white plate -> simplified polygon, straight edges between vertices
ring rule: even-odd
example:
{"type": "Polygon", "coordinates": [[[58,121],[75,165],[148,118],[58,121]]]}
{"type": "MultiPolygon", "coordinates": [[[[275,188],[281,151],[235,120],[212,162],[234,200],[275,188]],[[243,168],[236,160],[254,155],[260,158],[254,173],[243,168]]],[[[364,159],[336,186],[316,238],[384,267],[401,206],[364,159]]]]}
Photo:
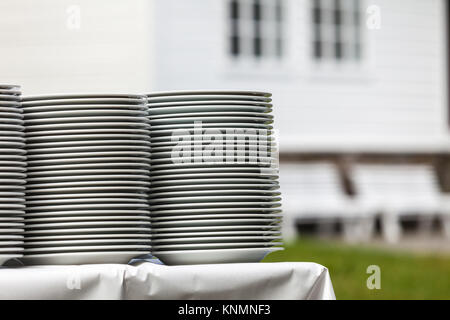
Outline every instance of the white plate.
{"type": "Polygon", "coordinates": [[[20,96],[15,95],[11,95],[5,94],[0,92],[0,105],[3,102],[20,102],[20,96]]]}
{"type": "Polygon", "coordinates": [[[238,183],[249,184],[257,183],[257,184],[273,186],[278,184],[275,180],[252,178],[222,178],[218,180],[216,179],[186,179],[172,180],[156,181],[152,182],[152,191],[154,186],[159,186],[182,185],[192,185],[211,184],[218,183],[223,184],[227,183],[238,184],[238,183]]]}
{"type": "Polygon", "coordinates": [[[203,126],[188,126],[183,128],[167,129],[153,130],[154,128],[151,129],[152,133],[152,137],[153,141],[159,137],[166,138],[170,138],[173,136],[178,136],[197,135],[202,134],[207,136],[216,134],[221,132],[222,136],[227,135],[235,136],[244,135],[246,136],[251,135],[264,136],[262,135],[270,136],[274,135],[274,131],[263,128],[247,127],[241,127],[240,128],[241,124],[236,124],[236,126],[230,126],[227,124],[226,126],[222,127],[214,125],[212,128],[203,128],[203,126]]]}
{"type": "MultiPolygon", "coordinates": [[[[70,187],[103,186],[125,185],[129,186],[132,185],[147,186],[151,184],[145,176],[119,175],[106,175],[102,176],[78,176],[83,178],[78,178],[75,176],[69,177],[62,179],[63,181],[44,183],[35,183],[30,179],[27,185],[27,189],[49,188],[56,187],[70,187]],[[118,179],[113,181],[113,178],[118,179]]],[[[60,180],[55,178],[54,180],[60,180]]]]}
{"type": "Polygon", "coordinates": [[[202,237],[181,237],[157,239],[152,239],[151,241],[153,246],[160,244],[186,244],[215,243],[223,243],[248,242],[246,243],[252,242],[263,243],[265,242],[270,243],[276,240],[281,241],[283,237],[279,236],[260,236],[224,236],[208,237],[210,236],[202,237]]]}
{"type": "Polygon", "coordinates": [[[61,158],[65,154],[87,153],[91,153],[99,154],[99,152],[111,153],[116,151],[137,152],[147,152],[150,157],[150,146],[144,145],[123,144],[121,145],[108,145],[86,146],[67,147],[45,148],[32,149],[28,150],[27,155],[28,159],[34,159],[47,158],[47,154],[51,157],[58,154],[61,158]]]}
{"type": "MultiPolygon", "coordinates": [[[[21,125],[23,125],[23,116],[21,113],[7,112],[3,112],[2,107],[0,107],[0,121],[12,121],[21,125]]],[[[6,123],[8,122],[3,122],[6,123]]]]}
{"type": "Polygon", "coordinates": [[[108,180],[102,181],[94,180],[92,181],[79,181],[65,182],[51,183],[29,184],[27,186],[27,194],[33,189],[54,188],[77,187],[91,187],[95,186],[99,187],[110,186],[148,186],[151,184],[147,181],[131,180],[123,180],[119,181],[113,180],[108,180]]]}
{"type": "Polygon", "coordinates": [[[4,265],[6,262],[12,259],[16,259],[21,258],[24,256],[21,254],[0,254],[0,266],[4,265]]]}
{"type": "Polygon", "coordinates": [[[214,131],[196,132],[190,133],[189,131],[184,133],[184,130],[178,131],[172,131],[171,134],[157,136],[150,139],[153,145],[157,146],[156,143],[162,143],[162,142],[175,144],[184,143],[182,142],[191,143],[195,140],[206,140],[210,141],[212,137],[215,138],[220,132],[220,136],[225,143],[230,141],[237,142],[259,141],[270,142],[270,139],[273,139],[270,132],[259,132],[255,129],[254,132],[242,133],[230,133],[226,131],[226,128],[222,128],[225,130],[214,129],[214,131]]]}
{"type": "Polygon", "coordinates": [[[225,101],[210,101],[212,102],[190,103],[167,103],[151,104],[148,113],[150,116],[157,115],[193,112],[218,112],[225,111],[248,112],[258,112],[263,114],[272,112],[272,105],[263,103],[254,103],[242,101],[238,103],[236,103],[225,101]]]}
{"type": "Polygon", "coordinates": [[[281,231],[261,230],[256,230],[251,231],[247,230],[242,230],[238,231],[234,230],[229,230],[227,231],[209,231],[187,232],[177,232],[171,233],[169,232],[152,234],[152,239],[170,239],[175,238],[179,239],[188,238],[218,237],[243,237],[248,236],[262,238],[266,236],[280,237],[282,236],[281,231]]]}
{"type": "Polygon", "coordinates": [[[275,156],[278,148],[266,146],[265,151],[261,150],[262,145],[255,144],[251,145],[247,144],[236,144],[227,146],[222,144],[214,146],[215,150],[209,149],[211,145],[207,144],[200,144],[196,145],[190,144],[192,145],[179,145],[170,147],[166,150],[160,151],[155,151],[152,146],[151,158],[155,161],[161,159],[169,160],[173,163],[192,162],[192,158],[199,157],[203,157],[207,160],[211,158],[215,159],[219,158],[221,162],[231,161],[236,162],[251,162],[257,162],[261,157],[267,161],[267,157],[275,156]],[[220,146],[220,150],[216,150],[218,146],[220,146]]]}
{"type": "Polygon", "coordinates": [[[26,151],[22,149],[16,148],[0,148],[0,154],[5,155],[22,155],[26,154],[26,151]]]}
{"type": "Polygon", "coordinates": [[[40,95],[24,96],[22,100],[25,102],[30,101],[50,100],[73,99],[89,99],[93,100],[110,99],[124,99],[141,100],[145,100],[146,95],[122,93],[92,93],[84,94],[86,93],[79,94],[73,93],[60,93],[56,94],[46,94],[40,95]]]}
{"type": "Polygon", "coordinates": [[[28,225],[25,226],[25,229],[30,230],[39,230],[44,231],[62,229],[74,230],[75,229],[84,228],[89,229],[98,227],[102,227],[106,228],[111,227],[119,227],[117,228],[126,227],[134,227],[138,228],[141,227],[150,226],[150,222],[146,221],[90,221],[88,222],[75,222],[47,223],[28,225]]]}
{"type": "Polygon", "coordinates": [[[127,234],[115,233],[97,234],[83,234],[79,235],[75,234],[69,235],[64,234],[58,235],[47,236],[43,235],[39,236],[30,236],[27,233],[26,242],[27,244],[35,241],[39,242],[44,241],[51,241],[61,243],[64,241],[95,241],[93,242],[99,241],[114,242],[120,241],[123,239],[135,239],[136,242],[149,241],[152,236],[148,233],[125,233],[127,234]]]}
{"type": "Polygon", "coordinates": [[[24,127],[23,125],[9,124],[0,123],[0,130],[3,131],[18,131],[20,132],[24,131],[24,127]]]}
{"type": "Polygon", "coordinates": [[[261,156],[264,154],[266,155],[277,151],[278,146],[276,143],[264,142],[257,142],[257,141],[248,143],[244,142],[233,142],[229,143],[225,142],[210,143],[209,141],[205,141],[194,144],[194,140],[191,141],[181,141],[178,143],[174,143],[170,145],[160,146],[151,145],[152,157],[159,157],[161,153],[174,152],[178,153],[183,152],[190,152],[191,154],[200,150],[204,152],[212,147],[216,148],[215,153],[219,146],[222,151],[221,151],[224,155],[231,154],[235,155],[238,152],[247,154],[250,150],[261,156]]]}
{"type": "Polygon", "coordinates": [[[213,226],[235,226],[258,225],[271,225],[275,226],[279,224],[279,219],[275,219],[215,219],[193,220],[180,220],[170,221],[156,222],[152,222],[152,229],[157,230],[163,228],[167,228],[169,229],[173,228],[190,227],[213,226]]]}
{"type": "Polygon", "coordinates": [[[207,214],[199,215],[180,215],[152,217],[151,219],[152,223],[168,221],[191,220],[195,220],[218,219],[273,219],[277,219],[279,220],[284,216],[279,214],[267,214],[249,213],[245,214],[237,213],[232,214],[215,214],[211,215],[207,214]]]}
{"type": "Polygon", "coordinates": [[[8,107],[12,107],[19,108],[20,107],[20,103],[17,101],[6,101],[2,100],[4,101],[0,101],[0,105],[3,106],[8,107]]]}
{"type": "Polygon", "coordinates": [[[0,168],[0,179],[6,178],[9,179],[9,178],[14,179],[25,179],[27,175],[23,173],[17,172],[5,172],[1,166],[0,168]]]}
{"type": "Polygon", "coordinates": [[[132,259],[150,253],[147,251],[131,251],[127,252],[95,252],[73,253],[40,254],[33,255],[29,255],[21,259],[28,265],[71,265],[94,264],[126,264],[132,260],[132,259]]]}
{"type": "Polygon", "coordinates": [[[253,248],[251,249],[227,249],[205,250],[194,250],[172,251],[156,251],[151,253],[154,255],[167,265],[183,265],[206,264],[238,263],[250,263],[259,262],[264,259],[266,255],[273,252],[283,250],[282,248],[253,248]]]}
{"type": "Polygon", "coordinates": [[[112,186],[106,187],[78,187],[70,188],[72,187],[64,188],[55,188],[31,190],[27,190],[27,196],[25,197],[44,198],[48,195],[49,196],[55,194],[55,198],[58,195],[69,194],[81,192],[115,192],[119,191],[135,193],[145,193],[149,191],[149,187],[133,186],[112,186]]]}
{"type": "Polygon", "coordinates": [[[19,210],[24,210],[25,208],[24,204],[17,204],[5,203],[1,203],[1,207],[2,209],[19,210]]]}
{"type": "Polygon", "coordinates": [[[54,147],[60,147],[81,145],[102,144],[119,144],[123,141],[131,142],[139,144],[151,144],[149,135],[126,133],[109,133],[107,134],[79,134],[81,135],[74,134],[57,136],[41,137],[31,137],[28,139],[27,148],[54,147]],[[59,140],[54,138],[61,138],[60,142],[59,140]],[[44,140],[48,137],[48,141],[44,140]]]}
{"type": "Polygon", "coordinates": [[[159,210],[166,210],[189,209],[200,209],[204,208],[204,209],[227,208],[232,208],[245,207],[258,209],[259,208],[278,208],[282,205],[278,202],[262,202],[264,201],[247,202],[241,201],[243,202],[215,202],[193,203],[179,203],[171,204],[151,205],[152,212],[159,210]]]}
{"type": "Polygon", "coordinates": [[[5,166],[0,166],[0,172],[8,173],[9,172],[25,172],[26,170],[26,168],[22,166],[11,166],[3,167],[5,166]]]}
{"type": "Polygon", "coordinates": [[[58,182],[67,182],[71,181],[73,182],[96,181],[98,182],[112,180],[131,180],[136,181],[134,180],[146,181],[150,178],[144,173],[134,175],[130,174],[126,174],[120,175],[121,174],[89,175],[55,176],[56,177],[43,177],[31,178],[27,179],[27,182],[30,187],[36,184],[45,182],[50,181],[57,183],[58,182]]]}
{"type": "Polygon", "coordinates": [[[0,135],[1,141],[11,141],[25,143],[26,141],[24,132],[18,132],[4,131],[0,130],[0,135]],[[17,136],[18,133],[21,136],[17,136]],[[11,134],[14,133],[14,136],[11,134]]]}
{"type": "MultiPolygon", "coordinates": [[[[24,217],[20,217],[23,219],[18,221],[16,220],[4,220],[0,221],[0,228],[23,228],[25,221],[23,218],[24,217]]],[[[13,219],[12,217],[11,219],[13,219]]]]}
{"type": "Polygon", "coordinates": [[[136,198],[128,197],[124,198],[114,197],[109,198],[95,197],[90,198],[86,197],[79,197],[81,198],[58,199],[31,200],[27,200],[26,204],[28,208],[33,208],[33,206],[44,205],[72,204],[81,204],[79,203],[87,204],[91,204],[100,203],[105,204],[118,203],[122,204],[129,203],[148,203],[147,199],[143,198],[136,198]]]}
{"type": "MultiPolygon", "coordinates": [[[[0,119],[4,118],[8,118],[23,119],[23,113],[20,107],[20,103],[18,106],[4,105],[2,105],[6,102],[7,104],[14,103],[19,103],[19,101],[11,99],[10,100],[2,99],[4,100],[1,99],[2,95],[0,93],[0,111],[1,117],[0,119]]],[[[12,97],[14,96],[9,96],[12,97]]]]}
{"type": "Polygon", "coordinates": [[[144,117],[148,116],[148,112],[145,109],[141,111],[137,110],[121,109],[116,107],[112,108],[97,108],[93,105],[90,109],[76,110],[76,107],[71,106],[69,110],[54,111],[29,112],[30,108],[25,115],[26,120],[36,119],[61,118],[79,117],[102,116],[119,116],[140,117],[144,117]]]}
{"type": "Polygon", "coordinates": [[[23,235],[10,235],[12,234],[6,235],[0,234],[0,241],[23,241],[24,237],[23,235]]]}
{"type": "Polygon", "coordinates": [[[268,225],[233,225],[231,226],[210,226],[188,227],[174,227],[156,228],[158,229],[152,228],[151,230],[152,234],[157,234],[182,233],[212,232],[225,231],[277,231],[281,230],[280,226],[268,225]]]}
{"type": "Polygon", "coordinates": [[[114,244],[118,245],[125,244],[133,244],[131,245],[137,244],[150,243],[152,239],[148,238],[125,238],[123,239],[95,239],[70,240],[38,241],[27,241],[25,244],[26,247],[38,247],[43,246],[50,247],[73,246],[96,245],[104,245],[104,246],[114,244]]]}
{"type": "MultiPolygon", "coordinates": [[[[0,212],[0,223],[5,222],[23,222],[23,218],[24,217],[11,214],[1,214],[0,212]]],[[[3,206],[3,204],[4,203],[0,202],[0,206],[3,206]]],[[[4,210],[7,212],[12,212],[9,210],[4,210]]],[[[23,212],[23,210],[18,210],[21,212],[23,212]]]]}
{"type": "Polygon", "coordinates": [[[95,145],[96,146],[119,145],[144,145],[149,146],[152,144],[146,139],[142,139],[143,136],[135,135],[117,135],[118,139],[119,138],[123,140],[115,140],[114,137],[108,137],[108,140],[94,140],[96,139],[87,140],[54,142],[28,143],[27,146],[27,150],[34,149],[57,148],[66,147],[75,147],[95,145]]]}
{"type": "Polygon", "coordinates": [[[63,170],[41,171],[32,172],[28,173],[28,182],[45,181],[60,181],[75,180],[78,175],[80,180],[82,180],[86,177],[94,175],[96,176],[101,175],[130,175],[131,177],[143,175],[148,179],[149,171],[144,169],[129,169],[125,168],[123,169],[109,169],[75,170],[63,170]]]}
{"type": "Polygon", "coordinates": [[[100,136],[98,135],[109,137],[110,134],[113,135],[129,134],[140,135],[144,139],[149,137],[149,131],[146,129],[137,129],[115,128],[106,128],[102,129],[83,129],[61,130],[47,130],[32,132],[27,132],[27,142],[37,142],[60,141],[73,141],[86,140],[90,139],[90,136],[100,136]]]}
{"type": "Polygon", "coordinates": [[[25,185],[14,185],[2,184],[2,182],[0,182],[0,190],[5,191],[16,191],[21,192],[25,190],[25,185]]]}
{"type": "Polygon", "coordinates": [[[94,198],[121,198],[141,200],[147,201],[149,195],[145,192],[131,192],[127,193],[123,192],[115,192],[105,193],[99,192],[97,193],[79,193],[47,194],[30,196],[26,196],[26,201],[45,200],[50,200],[57,199],[69,201],[77,201],[74,199],[83,199],[83,201],[91,201],[87,199],[94,198]]]}
{"type": "Polygon", "coordinates": [[[49,172],[63,170],[91,170],[95,169],[124,168],[137,168],[149,170],[150,166],[148,163],[140,162],[117,162],[93,163],[77,164],[59,165],[39,166],[29,167],[27,174],[30,177],[37,174],[51,174],[49,172]]]}
{"type": "Polygon", "coordinates": [[[150,162],[145,153],[137,156],[127,156],[128,153],[124,152],[114,152],[115,156],[109,157],[100,157],[78,158],[50,159],[44,160],[40,160],[28,161],[28,168],[39,166],[54,165],[80,164],[97,163],[95,164],[104,163],[131,162],[143,162],[147,163],[150,162]]]}
{"type": "Polygon", "coordinates": [[[201,165],[228,165],[226,164],[237,166],[253,165],[268,166],[273,163],[277,163],[277,159],[270,157],[252,157],[245,155],[241,160],[242,156],[235,153],[231,156],[224,153],[223,156],[199,156],[189,157],[185,156],[179,157],[174,157],[158,159],[153,159],[149,162],[155,165],[159,165],[164,164],[184,166],[201,165]],[[255,160],[251,158],[256,158],[255,160]]]}
{"type": "Polygon", "coordinates": [[[243,207],[237,208],[225,208],[222,207],[218,208],[182,209],[164,210],[152,210],[152,217],[160,216],[179,215],[189,215],[212,214],[233,214],[237,212],[242,213],[257,213],[262,214],[266,213],[275,214],[283,212],[280,208],[241,208],[243,207]]]}
{"type": "Polygon", "coordinates": [[[253,167],[223,167],[217,166],[213,167],[207,166],[209,167],[197,168],[171,169],[155,170],[153,166],[151,172],[151,177],[154,177],[162,175],[179,174],[209,173],[221,172],[222,173],[232,172],[253,173],[257,173],[263,176],[268,175],[278,175],[279,170],[275,168],[253,167]]]}
{"type": "Polygon", "coordinates": [[[111,250],[118,251],[131,251],[133,250],[138,251],[146,251],[150,252],[151,247],[148,245],[117,245],[97,246],[91,245],[93,246],[66,246],[48,247],[42,246],[38,248],[26,248],[24,251],[26,256],[27,255],[39,254],[56,253],[83,252],[100,251],[107,251],[111,250]]]}
{"type": "Polygon", "coordinates": [[[97,234],[105,234],[113,236],[117,233],[126,233],[135,234],[133,233],[149,234],[151,229],[146,227],[144,228],[131,227],[123,228],[118,227],[110,228],[105,227],[103,228],[71,228],[57,229],[35,230],[27,230],[26,235],[27,235],[26,240],[29,236],[38,235],[46,236],[55,235],[62,235],[67,236],[73,234],[81,234],[88,237],[97,236],[97,234]]]}
{"type": "Polygon", "coordinates": [[[184,95],[180,93],[179,95],[165,96],[157,96],[159,97],[151,96],[147,96],[148,103],[150,105],[167,102],[168,103],[176,103],[188,101],[199,102],[219,100],[233,101],[238,100],[238,101],[259,102],[259,101],[266,102],[270,102],[273,100],[269,97],[250,95],[241,95],[219,94],[188,94],[184,95]]]}
{"type": "Polygon", "coordinates": [[[24,217],[20,217],[6,216],[0,216],[0,223],[9,222],[19,222],[23,223],[24,221],[24,217]]]}
{"type": "Polygon", "coordinates": [[[1,99],[0,97],[0,112],[9,113],[16,115],[20,115],[23,116],[23,112],[21,108],[20,107],[2,106],[1,104],[5,101],[1,101],[1,99]]]}
{"type": "Polygon", "coordinates": [[[1,124],[12,125],[17,125],[21,126],[25,123],[24,122],[22,119],[18,119],[9,117],[7,118],[1,115],[0,116],[0,122],[1,124]]]}
{"type": "Polygon", "coordinates": [[[243,123],[241,124],[254,123],[264,124],[267,125],[273,123],[273,120],[269,119],[265,117],[246,117],[232,116],[231,114],[227,116],[225,115],[220,117],[206,116],[200,116],[196,115],[183,117],[175,117],[171,118],[157,119],[150,119],[149,123],[153,126],[158,126],[179,124],[183,124],[194,125],[195,122],[202,122],[203,125],[208,124],[225,124],[230,122],[243,123]]]}
{"type": "Polygon", "coordinates": [[[99,157],[129,157],[146,158],[150,157],[150,153],[146,151],[122,151],[116,151],[84,152],[62,153],[56,153],[33,155],[28,155],[29,161],[33,164],[37,163],[38,161],[42,161],[46,160],[51,161],[69,161],[70,159],[83,158],[79,160],[85,162],[91,159],[99,157]]]}
{"type": "Polygon", "coordinates": [[[149,199],[161,198],[182,197],[189,196],[193,197],[200,196],[210,196],[233,195],[241,195],[239,196],[248,195],[262,195],[276,197],[281,195],[281,193],[276,191],[264,190],[250,190],[252,189],[247,190],[243,189],[229,190],[210,190],[205,190],[181,191],[165,191],[157,193],[153,192],[148,195],[149,199]]]}
{"type": "MultiPolygon", "coordinates": [[[[247,118],[245,119],[262,118],[268,120],[273,120],[274,116],[269,113],[259,112],[237,111],[226,111],[214,112],[210,110],[206,112],[184,112],[180,113],[158,114],[153,114],[148,117],[150,122],[163,119],[172,120],[187,118],[201,118],[205,117],[220,118],[247,118]]],[[[152,111],[156,111],[160,108],[157,108],[152,111]]]]}
{"type": "Polygon", "coordinates": [[[258,201],[246,201],[247,197],[237,198],[241,201],[235,200],[226,199],[222,200],[219,196],[219,198],[211,198],[206,201],[196,202],[178,202],[174,203],[154,204],[150,204],[152,211],[162,210],[185,209],[208,208],[233,208],[237,207],[260,208],[277,208],[282,206],[277,200],[278,199],[266,200],[262,199],[258,201]]]}
{"type": "Polygon", "coordinates": [[[150,179],[155,185],[161,181],[183,180],[188,179],[217,179],[219,180],[223,178],[246,178],[259,179],[274,180],[278,179],[278,175],[272,175],[260,172],[261,173],[252,173],[237,171],[239,172],[210,173],[199,173],[195,174],[191,173],[177,173],[166,175],[151,175],[150,179]]]}
{"type": "Polygon", "coordinates": [[[45,223],[66,222],[74,222],[78,221],[82,222],[97,221],[95,222],[106,221],[150,221],[150,217],[148,216],[129,215],[123,216],[107,216],[109,215],[101,216],[97,216],[63,216],[44,218],[34,218],[27,217],[26,222],[28,224],[40,223],[41,224],[45,223]]]}
{"type": "MultiPolygon", "coordinates": [[[[227,128],[237,130],[264,130],[271,131],[273,130],[273,126],[265,124],[244,122],[242,123],[219,123],[201,123],[201,129],[210,129],[227,128]]],[[[199,130],[194,122],[186,124],[166,125],[152,125],[150,131],[150,136],[164,135],[171,134],[170,131],[178,130],[179,133],[181,129],[185,130],[186,134],[189,134],[189,130],[199,130]]]]}
{"type": "Polygon", "coordinates": [[[4,148],[0,150],[0,161],[4,160],[13,161],[24,161],[28,158],[22,155],[25,154],[24,151],[25,150],[13,149],[8,149],[4,148]]]}
{"type": "Polygon", "coordinates": [[[25,147],[25,143],[21,142],[11,141],[1,141],[3,140],[1,136],[0,139],[0,148],[3,149],[24,149],[25,147]]]}
{"type": "Polygon", "coordinates": [[[229,143],[225,142],[210,143],[209,141],[204,141],[194,145],[194,140],[190,141],[181,141],[178,143],[174,143],[162,145],[158,142],[159,146],[155,146],[155,144],[151,144],[152,156],[158,156],[159,153],[168,152],[181,152],[181,151],[194,153],[193,152],[197,152],[198,149],[202,150],[207,150],[213,146],[216,148],[220,146],[222,150],[223,154],[230,154],[232,151],[234,155],[238,150],[241,154],[243,152],[248,153],[249,150],[256,152],[260,155],[264,154],[262,153],[276,152],[278,146],[276,143],[264,142],[254,142],[248,143],[242,142],[233,142],[229,143]]]}
{"type": "Polygon", "coordinates": [[[91,204],[80,204],[58,205],[47,205],[39,206],[27,207],[27,213],[30,213],[38,211],[46,212],[53,211],[76,210],[83,210],[106,209],[126,209],[131,211],[134,209],[143,210],[148,208],[150,206],[145,202],[143,203],[113,203],[91,204]]]}
{"type": "MultiPolygon", "coordinates": [[[[27,125],[27,134],[38,131],[40,132],[50,130],[73,130],[80,129],[78,130],[89,129],[102,129],[109,128],[113,129],[126,128],[130,129],[132,128],[146,130],[150,128],[149,124],[145,122],[133,122],[84,122],[62,123],[57,123],[37,125],[27,125]]],[[[17,125],[15,130],[19,130],[21,128],[17,125]]]]}
{"type": "Polygon", "coordinates": [[[236,167],[246,167],[261,168],[261,170],[278,170],[278,166],[270,166],[264,162],[268,161],[272,162],[268,164],[277,164],[276,159],[272,158],[259,158],[259,161],[247,162],[243,162],[238,159],[232,159],[235,161],[231,162],[224,161],[223,157],[218,157],[216,162],[213,161],[214,159],[199,157],[194,157],[191,163],[171,163],[155,164],[151,166],[151,171],[158,171],[168,169],[172,170],[179,169],[204,168],[222,168],[227,167],[231,168],[236,167]],[[206,162],[203,160],[207,160],[206,162]]]}
{"type": "Polygon", "coordinates": [[[25,193],[23,192],[8,192],[0,191],[0,197],[17,197],[21,198],[24,197],[25,193]]]}
{"type": "Polygon", "coordinates": [[[104,216],[137,215],[142,216],[140,215],[145,215],[149,216],[149,211],[144,209],[142,210],[134,210],[124,209],[120,210],[114,209],[108,209],[106,210],[76,210],[60,211],[56,211],[33,213],[27,213],[26,217],[31,219],[32,218],[55,217],[63,217],[86,216],[84,217],[91,216],[104,216]]]}
{"type": "Polygon", "coordinates": [[[24,233],[24,229],[10,228],[3,229],[5,228],[0,224],[0,234],[4,235],[15,234],[20,234],[24,233]]]}
{"type": "Polygon", "coordinates": [[[28,104],[22,106],[23,112],[26,115],[37,115],[40,113],[63,112],[81,111],[94,109],[95,110],[114,110],[133,111],[137,111],[144,112],[148,113],[148,107],[144,104],[127,104],[117,103],[107,104],[109,103],[101,104],[92,104],[88,103],[86,104],[66,103],[68,104],[44,105],[40,104],[36,105],[35,104],[28,106],[28,104]]]}
{"type": "Polygon", "coordinates": [[[25,250],[24,249],[20,247],[12,247],[8,248],[0,248],[0,254],[2,254],[21,253],[25,250]]]}
{"type": "Polygon", "coordinates": [[[167,91],[155,92],[145,95],[149,98],[164,97],[172,97],[189,95],[190,96],[212,95],[241,96],[267,97],[268,98],[272,96],[272,94],[267,92],[255,91],[231,90],[187,90],[183,91],[167,91]]]}
{"type": "Polygon", "coordinates": [[[24,169],[22,168],[26,167],[26,162],[24,161],[19,161],[1,160],[0,158],[0,165],[2,166],[6,166],[10,167],[24,169]]]}
{"type": "Polygon", "coordinates": [[[0,89],[5,90],[20,90],[20,85],[6,84],[0,84],[0,89]]]}
{"type": "Polygon", "coordinates": [[[0,212],[0,216],[19,216],[24,215],[24,211],[22,210],[5,210],[1,209],[0,212]]]}
{"type": "Polygon", "coordinates": [[[272,185],[250,184],[206,184],[202,185],[192,185],[170,186],[154,187],[152,186],[151,190],[152,190],[151,194],[166,192],[172,192],[187,191],[185,192],[196,191],[210,190],[212,191],[229,190],[239,192],[240,190],[247,191],[258,191],[267,192],[274,191],[279,189],[279,185],[272,185]]]}
{"type": "Polygon", "coordinates": [[[256,248],[269,247],[280,246],[284,244],[280,242],[273,242],[275,243],[267,242],[244,242],[240,243],[236,242],[236,243],[231,242],[229,243],[212,243],[178,244],[170,245],[172,244],[162,245],[156,245],[152,246],[152,250],[157,251],[170,251],[193,250],[223,249],[244,248],[256,248]]]}
{"type": "Polygon", "coordinates": [[[39,125],[63,125],[61,124],[69,125],[78,124],[85,125],[89,126],[93,124],[114,123],[129,123],[133,124],[136,123],[139,125],[146,124],[150,121],[144,116],[140,117],[136,116],[108,116],[96,116],[74,117],[66,117],[44,118],[29,119],[25,118],[24,122],[27,128],[34,128],[39,125]]]}
{"type": "Polygon", "coordinates": [[[157,204],[174,204],[181,203],[185,204],[189,203],[199,203],[222,202],[231,202],[235,203],[248,202],[253,201],[257,203],[260,202],[276,202],[281,201],[280,197],[265,196],[239,195],[226,196],[224,195],[217,196],[198,196],[176,197],[165,197],[153,199],[149,199],[148,203],[153,206],[157,204]]]}

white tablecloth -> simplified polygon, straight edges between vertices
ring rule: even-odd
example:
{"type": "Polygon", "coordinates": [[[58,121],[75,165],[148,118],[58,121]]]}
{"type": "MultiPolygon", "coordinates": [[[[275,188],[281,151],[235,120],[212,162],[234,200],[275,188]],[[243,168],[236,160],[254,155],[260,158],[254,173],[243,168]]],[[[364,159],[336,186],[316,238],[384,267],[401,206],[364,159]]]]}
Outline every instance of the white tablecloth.
{"type": "Polygon", "coordinates": [[[42,266],[7,268],[0,268],[0,299],[205,299],[244,300],[265,299],[269,300],[284,299],[336,299],[328,270],[323,266],[312,263],[269,263],[180,266],[168,266],[145,262],[139,262],[133,265],[93,265],[71,266],[42,266]]]}

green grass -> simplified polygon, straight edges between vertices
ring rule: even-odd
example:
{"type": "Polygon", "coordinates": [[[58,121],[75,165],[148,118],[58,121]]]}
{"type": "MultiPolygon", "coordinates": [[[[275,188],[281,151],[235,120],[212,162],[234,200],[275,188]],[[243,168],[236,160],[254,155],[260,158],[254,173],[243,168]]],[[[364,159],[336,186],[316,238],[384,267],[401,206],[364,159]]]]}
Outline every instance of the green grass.
{"type": "Polygon", "coordinates": [[[313,262],[323,265],[329,269],[337,299],[450,299],[450,256],[445,256],[434,254],[418,254],[370,248],[361,246],[350,246],[329,241],[323,241],[307,239],[302,239],[286,246],[284,251],[274,253],[265,258],[264,262],[313,262]],[[367,267],[371,265],[378,265],[381,269],[381,290],[369,290],[366,285],[367,278],[371,275],[366,273],[367,267]]]}

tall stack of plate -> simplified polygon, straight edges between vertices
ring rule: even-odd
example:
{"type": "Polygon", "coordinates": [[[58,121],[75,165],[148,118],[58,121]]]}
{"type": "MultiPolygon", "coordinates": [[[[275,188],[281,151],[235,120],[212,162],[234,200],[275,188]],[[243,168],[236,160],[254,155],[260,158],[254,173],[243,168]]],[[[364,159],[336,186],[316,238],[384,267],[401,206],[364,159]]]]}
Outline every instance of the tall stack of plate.
{"type": "Polygon", "coordinates": [[[25,121],[29,170],[26,189],[25,254],[24,261],[29,264],[127,263],[131,258],[150,253],[150,224],[148,200],[150,143],[147,104],[144,96],[110,94],[106,95],[57,95],[28,97],[23,99],[22,107],[25,121]]]}
{"type": "Polygon", "coordinates": [[[151,160],[151,183],[149,199],[152,225],[152,254],[167,264],[188,264],[254,262],[260,261],[269,253],[281,249],[280,221],[281,217],[276,150],[273,136],[271,94],[258,92],[204,91],[185,92],[156,93],[148,95],[152,155],[151,160]]]}
{"type": "Polygon", "coordinates": [[[19,258],[23,256],[24,207],[24,196],[26,172],[26,157],[23,118],[20,106],[20,87],[12,85],[0,85],[0,266],[10,259],[19,258]]]}

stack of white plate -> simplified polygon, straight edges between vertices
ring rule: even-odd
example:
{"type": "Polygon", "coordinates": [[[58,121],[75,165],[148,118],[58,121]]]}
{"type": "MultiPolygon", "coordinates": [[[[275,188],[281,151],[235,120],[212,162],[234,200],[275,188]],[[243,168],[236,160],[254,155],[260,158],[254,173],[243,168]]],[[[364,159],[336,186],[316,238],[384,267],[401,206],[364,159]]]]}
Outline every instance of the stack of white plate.
{"type": "Polygon", "coordinates": [[[127,263],[130,259],[150,253],[150,224],[148,198],[150,149],[148,115],[145,97],[132,95],[115,95],[55,95],[24,98],[22,105],[25,121],[29,170],[26,189],[25,253],[24,261],[29,264],[127,263]]]}
{"type": "Polygon", "coordinates": [[[10,259],[19,258],[23,256],[24,207],[24,196],[26,173],[26,158],[23,117],[20,107],[20,87],[11,85],[0,85],[0,266],[10,259]]]}
{"type": "Polygon", "coordinates": [[[151,183],[149,199],[152,225],[152,253],[166,264],[189,264],[255,262],[260,261],[270,252],[281,250],[280,220],[281,216],[277,165],[275,156],[276,150],[273,137],[271,94],[258,92],[200,91],[186,92],[158,93],[148,95],[152,155],[151,160],[151,183]]]}

